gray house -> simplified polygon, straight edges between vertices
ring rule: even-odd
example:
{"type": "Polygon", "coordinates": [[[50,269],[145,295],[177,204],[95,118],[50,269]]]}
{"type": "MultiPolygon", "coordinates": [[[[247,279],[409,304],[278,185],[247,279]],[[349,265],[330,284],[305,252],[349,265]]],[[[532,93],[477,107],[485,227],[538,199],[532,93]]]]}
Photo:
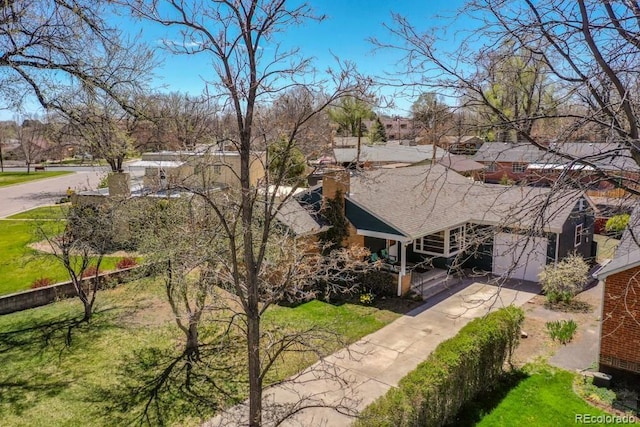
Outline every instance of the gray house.
{"type": "Polygon", "coordinates": [[[364,246],[387,259],[389,265],[398,275],[399,293],[406,292],[411,282],[411,272],[415,269],[436,267],[449,269],[461,267],[481,268],[499,276],[507,276],[521,280],[536,281],[538,274],[546,264],[555,262],[574,251],[586,257],[591,257],[594,215],[593,204],[581,191],[552,192],[544,188],[504,186],[474,182],[438,164],[394,169],[368,171],[349,178],[348,174],[336,173],[325,176],[324,188],[339,186],[345,198],[345,214],[352,226],[350,241],[364,246]]]}

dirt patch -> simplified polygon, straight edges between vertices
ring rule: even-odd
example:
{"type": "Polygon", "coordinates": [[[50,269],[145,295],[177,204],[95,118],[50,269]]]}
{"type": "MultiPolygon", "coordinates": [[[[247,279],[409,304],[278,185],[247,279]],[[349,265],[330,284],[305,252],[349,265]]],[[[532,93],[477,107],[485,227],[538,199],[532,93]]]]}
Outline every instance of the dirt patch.
{"type": "Polygon", "coordinates": [[[579,325],[573,340],[577,341],[581,339],[587,328],[597,325],[599,313],[599,297],[600,293],[591,291],[583,293],[577,296],[575,306],[580,307],[580,310],[571,312],[548,309],[546,299],[543,295],[538,295],[531,299],[523,308],[525,312],[525,319],[522,330],[527,333],[528,338],[521,338],[520,343],[513,356],[514,365],[521,366],[538,358],[548,359],[563,345],[552,340],[547,332],[546,323],[550,321],[572,319],[579,325]]]}
{"type": "MultiPolygon", "coordinates": [[[[45,239],[41,241],[32,243],[28,245],[28,247],[37,251],[48,253],[54,253],[54,252],[51,246],[45,239]]],[[[120,251],[116,251],[103,255],[106,257],[139,257],[139,254],[132,252],[120,251]]]]}
{"type": "Polygon", "coordinates": [[[173,321],[174,317],[173,313],[169,304],[158,299],[145,299],[143,300],[137,301],[136,305],[121,315],[120,319],[123,324],[134,326],[161,326],[173,321]]]}

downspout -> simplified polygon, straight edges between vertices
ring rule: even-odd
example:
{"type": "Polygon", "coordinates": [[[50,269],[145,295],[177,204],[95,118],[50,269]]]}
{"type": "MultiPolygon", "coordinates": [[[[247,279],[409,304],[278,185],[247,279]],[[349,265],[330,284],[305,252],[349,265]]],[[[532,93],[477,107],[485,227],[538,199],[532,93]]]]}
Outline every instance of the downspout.
{"type": "Polygon", "coordinates": [[[554,265],[557,265],[559,257],[559,249],[560,233],[556,233],[556,241],[555,256],[554,265]]]}

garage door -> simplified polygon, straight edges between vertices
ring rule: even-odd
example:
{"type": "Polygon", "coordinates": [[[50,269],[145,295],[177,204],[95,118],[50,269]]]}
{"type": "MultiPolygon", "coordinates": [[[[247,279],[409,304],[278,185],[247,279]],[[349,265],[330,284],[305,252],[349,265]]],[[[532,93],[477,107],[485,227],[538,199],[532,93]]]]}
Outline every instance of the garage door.
{"type": "Polygon", "coordinates": [[[538,282],[538,274],[539,274],[546,264],[547,242],[547,238],[535,237],[530,237],[507,233],[500,233],[495,236],[493,251],[493,274],[500,276],[508,276],[515,279],[538,282]]]}

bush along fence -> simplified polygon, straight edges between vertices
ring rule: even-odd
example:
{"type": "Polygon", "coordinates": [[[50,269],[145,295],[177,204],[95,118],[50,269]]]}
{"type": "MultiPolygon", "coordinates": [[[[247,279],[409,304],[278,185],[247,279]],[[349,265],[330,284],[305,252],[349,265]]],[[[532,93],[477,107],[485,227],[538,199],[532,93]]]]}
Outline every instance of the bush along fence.
{"type": "MultiPolygon", "coordinates": [[[[0,296],[0,315],[12,313],[49,304],[63,298],[75,297],[76,293],[75,289],[71,281],[40,287],[7,295],[0,296]]],[[[100,273],[98,277],[100,288],[109,288],[128,281],[135,277],[140,277],[132,271],[141,267],[136,266],[109,272],[100,273]]],[[[83,279],[83,284],[91,282],[95,277],[87,277],[83,279]]]]}
{"type": "Polygon", "coordinates": [[[493,387],[502,375],[505,362],[510,359],[512,352],[518,344],[524,313],[520,308],[511,306],[489,314],[483,318],[476,319],[463,327],[456,336],[443,342],[414,370],[401,379],[397,388],[393,388],[366,408],[355,425],[359,427],[380,426],[396,427],[401,426],[442,426],[452,423],[462,406],[473,399],[480,393],[493,387]]]}

